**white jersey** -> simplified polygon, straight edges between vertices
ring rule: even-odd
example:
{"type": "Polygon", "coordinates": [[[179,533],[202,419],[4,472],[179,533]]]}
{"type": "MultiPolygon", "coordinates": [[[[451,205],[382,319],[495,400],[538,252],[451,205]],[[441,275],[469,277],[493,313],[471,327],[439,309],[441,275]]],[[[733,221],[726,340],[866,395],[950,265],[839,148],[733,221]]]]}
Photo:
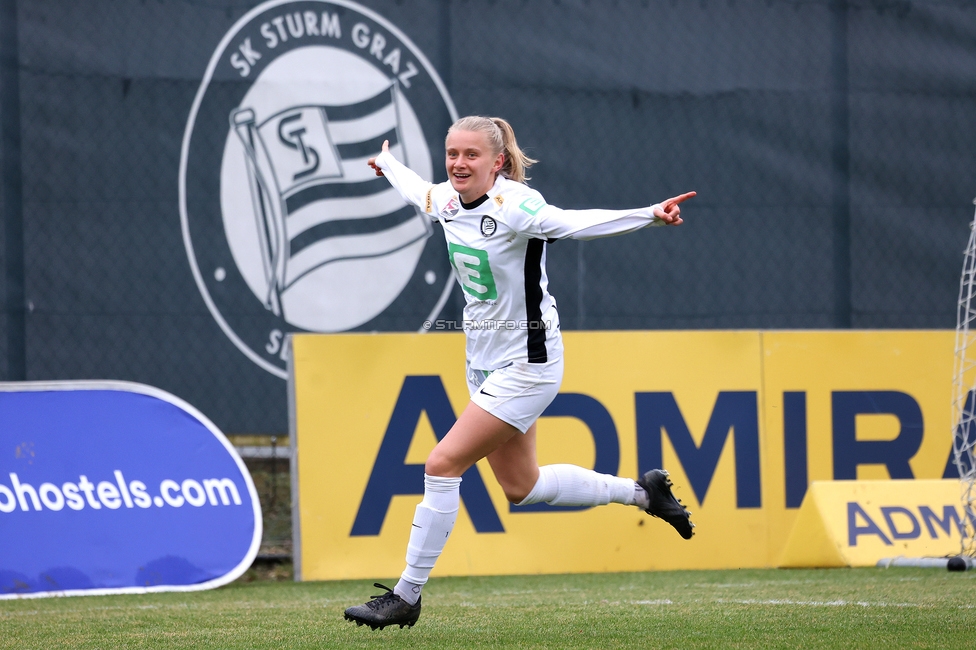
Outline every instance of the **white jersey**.
{"type": "Polygon", "coordinates": [[[563,210],[546,204],[541,194],[525,185],[499,176],[485,196],[466,207],[449,182],[434,184],[425,181],[387,152],[376,157],[376,164],[403,198],[443,225],[450,262],[466,299],[463,317],[466,336],[466,356],[471,369],[494,370],[516,362],[545,363],[562,357],[562,343],[555,300],[548,292],[545,242],[566,238],[589,239],[631,232],[650,225],[663,224],[653,214],[653,206],[632,210],[563,210]]]}

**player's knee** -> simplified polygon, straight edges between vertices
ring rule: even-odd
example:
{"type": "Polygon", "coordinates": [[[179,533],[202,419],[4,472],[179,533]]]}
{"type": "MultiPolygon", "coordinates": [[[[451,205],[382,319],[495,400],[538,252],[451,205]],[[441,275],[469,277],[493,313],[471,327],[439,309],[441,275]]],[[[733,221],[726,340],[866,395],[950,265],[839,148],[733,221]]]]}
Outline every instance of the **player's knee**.
{"type": "Polygon", "coordinates": [[[533,485],[527,485],[525,481],[500,478],[496,475],[499,482],[507,499],[510,503],[517,504],[523,501],[532,490],[533,485]]]}
{"type": "Polygon", "coordinates": [[[468,468],[460,466],[454,459],[441,452],[436,447],[429,456],[425,464],[425,473],[430,476],[440,476],[444,477],[455,476],[459,476],[468,468]]]}
{"type": "Polygon", "coordinates": [[[513,504],[517,504],[523,501],[528,495],[531,490],[507,488],[504,488],[504,492],[507,500],[513,504]]]}

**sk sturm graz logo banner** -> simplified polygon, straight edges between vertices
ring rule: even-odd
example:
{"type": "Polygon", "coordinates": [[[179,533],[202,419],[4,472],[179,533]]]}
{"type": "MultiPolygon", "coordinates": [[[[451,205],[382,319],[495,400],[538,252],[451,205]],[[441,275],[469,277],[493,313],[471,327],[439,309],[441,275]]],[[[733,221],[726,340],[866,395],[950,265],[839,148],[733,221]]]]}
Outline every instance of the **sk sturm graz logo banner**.
{"type": "Polygon", "coordinates": [[[180,205],[184,239],[192,271],[205,302],[227,336],[255,363],[284,379],[288,353],[284,335],[290,332],[403,331],[421,330],[423,321],[435,319],[453,288],[442,235],[421,212],[405,203],[384,178],[376,177],[366,162],[388,139],[393,155],[433,182],[446,130],[456,117],[455,108],[435,70],[408,37],[376,13],[347,0],[273,1],[257,6],[234,25],[215,50],[193,104],[183,140],[180,173],[180,205]]]}

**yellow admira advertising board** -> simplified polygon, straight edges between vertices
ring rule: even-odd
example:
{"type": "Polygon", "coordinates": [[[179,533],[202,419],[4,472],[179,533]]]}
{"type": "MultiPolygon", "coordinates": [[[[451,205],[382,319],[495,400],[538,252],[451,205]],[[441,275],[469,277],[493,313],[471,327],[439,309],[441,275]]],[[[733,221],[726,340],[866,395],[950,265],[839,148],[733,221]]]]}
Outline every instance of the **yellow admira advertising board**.
{"type": "MultiPolygon", "coordinates": [[[[816,332],[713,331],[709,332],[565,332],[566,369],[561,391],[538,423],[539,464],[567,462],[630,478],[657,466],[670,470],[676,493],[693,510],[697,536],[685,542],[668,526],[633,507],[562,508],[540,504],[522,507],[509,505],[484,460],[463,476],[459,520],[433,575],[465,575],[624,571],[779,566],[811,482],[953,478],[950,390],[953,370],[953,333],[940,331],[872,331],[816,332]]],[[[375,578],[400,574],[414,509],[422,496],[425,457],[467,404],[463,333],[297,335],[292,338],[290,381],[294,457],[296,567],[302,579],[375,578]]],[[[917,480],[910,504],[901,504],[899,493],[864,504],[855,496],[834,496],[845,514],[840,524],[810,523],[817,532],[850,540],[848,521],[853,521],[855,544],[879,543],[878,553],[849,563],[874,563],[876,555],[910,555],[911,534],[943,554],[959,550],[961,510],[947,513],[944,481],[929,494],[917,480]]]]}

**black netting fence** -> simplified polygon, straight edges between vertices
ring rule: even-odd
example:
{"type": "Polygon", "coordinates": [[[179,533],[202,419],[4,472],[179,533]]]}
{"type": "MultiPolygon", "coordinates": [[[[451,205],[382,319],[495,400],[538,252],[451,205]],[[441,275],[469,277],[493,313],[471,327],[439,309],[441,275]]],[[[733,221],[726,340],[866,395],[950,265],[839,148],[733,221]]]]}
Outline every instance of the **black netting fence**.
{"type": "Polygon", "coordinates": [[[696,189],[682,227],[589,242],[559,241],[549,248],[549,277],[567,329],[761,328],[950,328],[976,185],[976,4],[971,2],[714,0],[697,1],[473,0],[247,2],[228,0],[0,0],[0,164],[1,379],[110,379],[139,381],[168,390],[196,406],[228,433],[282,435],[288,432],[283,339],[289,331],[418,329],[423,317],[442,305],[441,318],[458,318],[462,297],[448,283],[436,227],[425,250],[341,239],[352,231],[328,232],[327,219],[307,221],[285,188],[280,210],[261,200],[270,190],[253,179],[263,160],[274,173],[301,151],[294,131],[280,132],[280,144],[250,153],[241,142],[269,137],[262,125],[296,107],[328,106],[324,129],[341,140],[338,114],[397,80],[405,146],[414,161],[442,181],[440,145],[451,111],[508,117],[529,153],[539,159],[530,183],[561,207],[629,207],[696,189]],[[392,290],[368,284],[390,270],[347,261],[351,251],[413,266],[392,290]],[[279,222],[308,236],[290,235],[293,276],[275,266],[279,222]],[[385,291],[390,295],[347,319],[342,309],[385,291]],[[255,241],[255,218],[269,240],[255,241]]]}

